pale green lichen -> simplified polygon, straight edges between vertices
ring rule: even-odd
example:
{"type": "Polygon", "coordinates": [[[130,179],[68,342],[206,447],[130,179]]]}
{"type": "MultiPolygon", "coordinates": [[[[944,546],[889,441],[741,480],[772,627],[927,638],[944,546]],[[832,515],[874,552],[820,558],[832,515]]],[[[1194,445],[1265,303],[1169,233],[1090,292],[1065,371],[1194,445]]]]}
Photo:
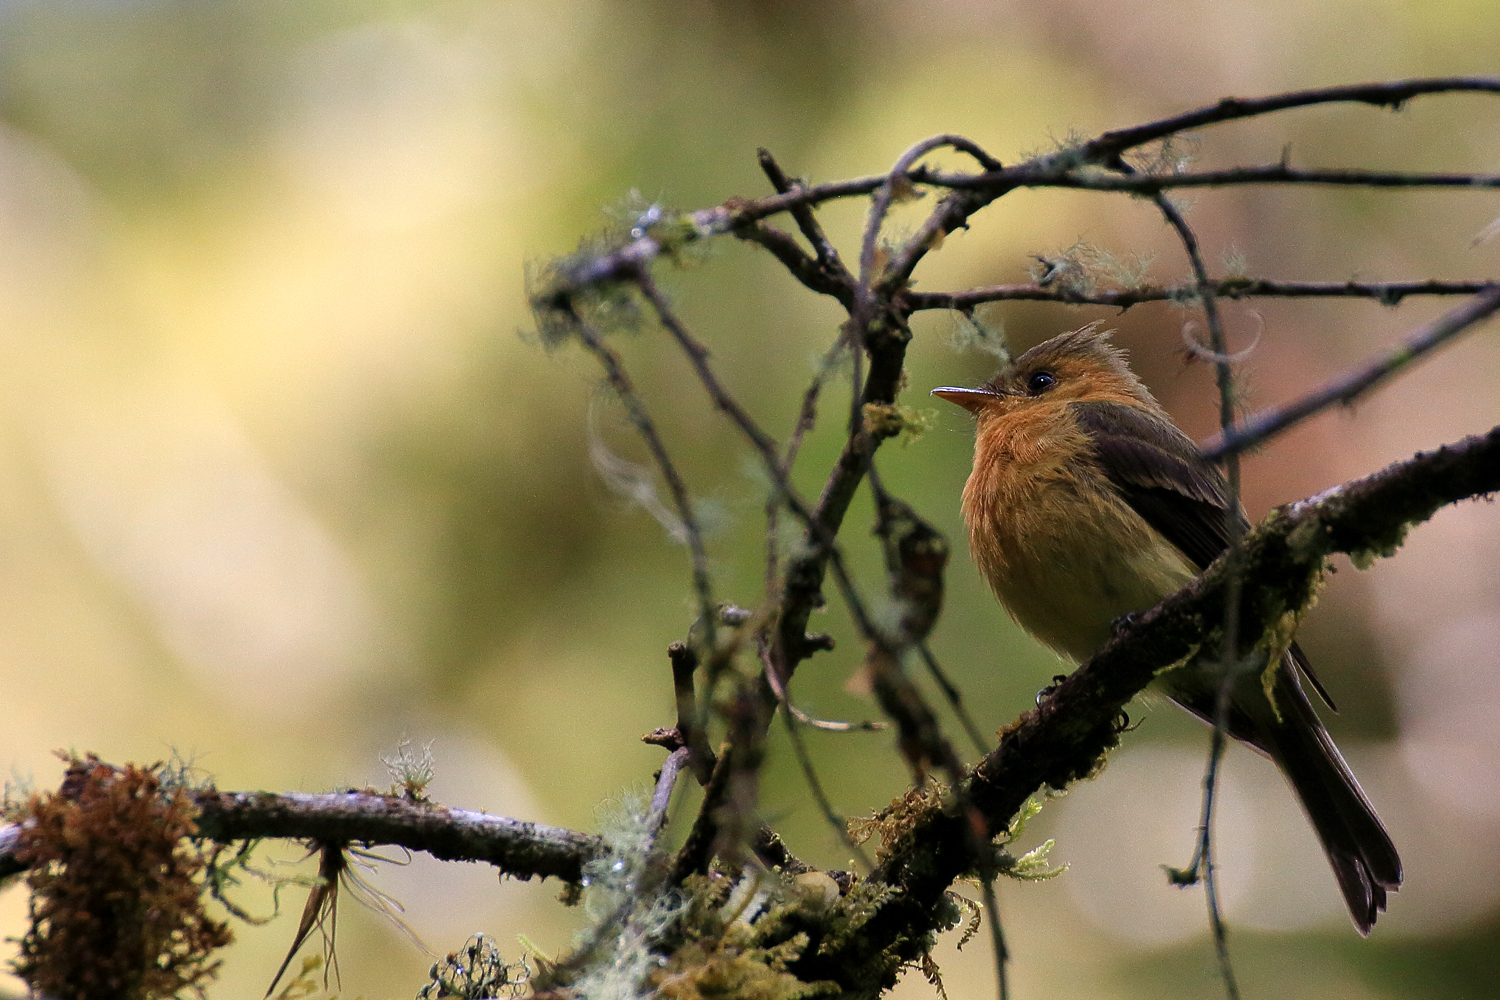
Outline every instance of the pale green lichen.
{"type": "Polygon", "coordinates": [[[863,927],[897,891],[894,887],[867,881],[855,883],[845,895],[841,904],[826,923],[826,933],[819,946],[819,952],[825,954],[841,949],[851,941],[863,927]]]}
{"type": "Polygon", "coordinates": [[[1153,673],[1153,677],[1159,677],[1171,671],[1184,667],[1196,659],[1205,644],[1211,644],[1213,636],[1206,636],[1203,642],[1195,643],[1190,645],[1186,654],[1177,660],[1156,669],[1153,673]]]}
{"type": "Polygon", "coordinates": [[[953,322],[947,340],[948,346],[954,351],[977,350],[995,357],[1004,365],[1009,365],[1011,358],[1003,321],[987,312],[982,316],[976,311],[952,310],[953,322]]]}
{"type": "Polygon", "coordinates": [[[433,740],[418,746],[403,733],[391,755],[381,757],[381,761],[386,767],[393,781],[392,794],[400,796],[410,801],[426,801],[426,789],[435,776],[435,759],[432,752],[433,740]]]}
{"type": "Polygon", "coordinates": [[[517,963],[506,963],[499,949],[487,935],[477,932],[469,938],[463,947],[433,964],[429,972],[430,982],[416,994],[415,1000],[439,1000],[444,997],[459,1000],[497,1000],[519,996],[526,988],[530,971],[524,960],[517,963]]]}
{"type": "MultiPolygon", "coordinates": [[[[830,909],[824,885],[809,893],[810,881],[804,876],[788,880],[773,872],[751,871],[737,881],[719,872],[688,877],[682,888],[688,903],[675,930],[684,940],[649,976],[657,995],[680,1000],[792,1000],[838,991],[832,983],[806,983],[788,970],[805,952],[811,939],[808,929],[818,927],[830,909]]],[[[838,906],[837,884],[823,875],[834,887],[834,907],[838,906]]]]}
{"type": "Polygon", "coordinates": [[[1198,157],[1200,144],[1194,136],[1175,133],[1131,151],[1125,156],[1139,172],[1154,176],[1169,176],[1183,173],[1198,157]]]}
{"type": "Polygon", "coordinates": [[[1240,249],[1232,246],[1225,249],[1221,256],[1221,260],[1226,279],[1230,281],[1243,281],[1247,279],[1248,271],[1246,256],[1240,249]]]}
{"type": "Polygon", "coordinates": [[[1002,869],[1002,873],[1012,878],[1022,881],[1040,881],[1052,879],[1064,873],[1068,868],[1067,864],[1053,866],[1048,858],[1055,845],[1055,839],[1050,838],[1032,850],[1012,860],[1009,866],[1002,869]]]}
{"type": "Polygon", "coordinates": [[[1153,256],[1132,253],[1128,258],[1118,257],[1104,248],[1081,239],[1057,253],[1034,255],[1035,264],[1031,269],[1031,276],[1038,285],[1055,288],[1067,294],[1082,296],[1092,294],[1102,280],[1122,290],[1136,290],[1147,284],[1153,256]]]}
{"type": "Polygon", "coordinates": [[[1404,523],[1394,532],[1393,536],[1367,547],[1350,551],[1348,555],[1355,568],[1362,571],[1368,569],[1379,559],[1392,557],[1403,544],[1410,525],[1404,523]]]}
{"type": "Polygon", "coordinates": [[[1328,529],[1317,517],[1309,517],[1294,527],[1286,536],[1286,544],[1294,556],[1302,560],[1320,557],[1326,554],[1328,547],[1328,529]]]}
{"type": "Polygon", "coordinates": [[[538,961],[537,989],[565,986],[579,996],[597,1000],[634,1000],[650,993],[645,980],[660,961],[652,947],[668,932],[683,913],[686,904],[679,893],[662,885],[657,868],[653,864],[652,841],[643,795],[632,792],[600,809],[601,835],[609,850],[584,865],[582,881],[582,905],[588,924],[576,937],[572,955],[556,963],[538,961]]]}
{"type": "Polygon", "coordinates": [[[917,409],[897,404],[866,403],[863,408],[864,430],[872,436],[881,439],[900,436],[903,445],[910,445],[937,424],[937,409],[917,409]]]}

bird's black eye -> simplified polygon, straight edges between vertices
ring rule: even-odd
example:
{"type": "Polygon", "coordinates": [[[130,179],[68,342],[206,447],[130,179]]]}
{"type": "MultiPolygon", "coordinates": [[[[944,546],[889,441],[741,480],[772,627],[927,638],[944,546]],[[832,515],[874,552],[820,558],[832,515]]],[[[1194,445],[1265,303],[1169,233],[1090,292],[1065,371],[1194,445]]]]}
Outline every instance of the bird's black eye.
{"type": "Polygon", "coordinates": [[[1031,375],[1027,382],[1027,390],[1029,395],[1038,395],[1052,388],[1057,383],[1055,378],[1050,372],[1040,371],[1031,375]]]}

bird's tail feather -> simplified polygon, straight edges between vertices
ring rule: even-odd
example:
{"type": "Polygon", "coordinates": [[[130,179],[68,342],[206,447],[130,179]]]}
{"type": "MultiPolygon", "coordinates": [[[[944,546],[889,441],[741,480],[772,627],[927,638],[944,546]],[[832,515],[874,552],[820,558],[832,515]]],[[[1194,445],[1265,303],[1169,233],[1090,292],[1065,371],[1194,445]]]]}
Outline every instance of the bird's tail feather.
{"type": "Polygon", "coordinates": [[[1292,786],[1327,855],[1354,922],[1362,935],[1368,935],[1378,913],[1385,910],[1387,892],[1398,889],[1403,879],[1400,857],[1371,805],[1308,700],[1290,661],[1278,672],[1274,692],[1281,719],[1265,719],[1255,742],[1273,757],[1292,786]]]}

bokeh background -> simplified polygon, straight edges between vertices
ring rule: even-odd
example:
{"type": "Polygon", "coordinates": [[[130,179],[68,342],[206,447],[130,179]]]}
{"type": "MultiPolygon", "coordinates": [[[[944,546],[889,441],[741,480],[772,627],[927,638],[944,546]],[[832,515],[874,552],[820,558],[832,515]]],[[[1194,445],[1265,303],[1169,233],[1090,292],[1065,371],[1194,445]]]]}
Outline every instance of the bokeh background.
{"type": "MultiPolygon", "coordinates": [[[[389,783],[381,760],[403,735],[434,747],[442,802],[591,829],[661,761],[638,737],[672,717],[665,645],[684,634],[692,614],[685,553],[645,511],[609,491],[591,461],[590,448],[643,457],[589,359],[529,338],[522,265],[567,251],[633,200],[694,208],[768,190],[753,153],[768,146],[790,172],[822,181],[882,171],[906,145],[941,130],[967,134],[1003,159],[1220,98],[1357,80],[1500,70],[1500,8],[1485,0],[1113,3],[598,0],[296,3],[255,0],[3,0],[0,14],[0,758],[20,781],[55,787],[60,747],[142,762],[189,754],[225,788],[307,789],[389,783]]],[[[1353,932],[1316,844],[1273,768],[1232,753],[1220,821],[1222,876],[1235,953],[1248,996],[1389,998],[1492,996],[1500,969],[1500,516],[1479,502],[1442,512],[1395,557],[1362,574],[1343,563],[1302,637],[1343,712],[1330,723],[1407,859],[1407,883],[1368,942],[1353,932]]],[[[1217,996],[1200,894],[1169,889],[1159,867],[1189,857],[1206,734],[1170,709],[1139,708],[1141,724],[1099,778],[1050,803],[1021,846],[1055,835],[1061,879],[1000,887],[1020,998],[1217,996]]],[[[1500,241],[1470,245],[1500,208],[1495,194],[1254,189],[1185,198],[1213,265],[1230,252],[1255,276],[1313,279],[1495,276],[1500,241]]],[[[1251,515],[1500,421],[1500,332],[1481,329],[1356,408],[1313,419],[1246,462],[1251,515]]],[[[779,437],[840,317],[750,249],[725,243],[665,281],[733,389],[779,437]]],[[[882,451],[886,479],[956,540],[948,611],[933,640],[986,730],[1010,721],[1060,666],[1008,623],[965,558],[957,506],[972,447],[967,416],[945,410],[925,438],[882,451]]],[[[1297,164],[1500,170],[1500,106],[1492,96],[1420,98],[1399,114],[1355,107],[1314,109],[1202,134],[1204,165],[1274,161],[1288,144],[1297,164]]],[[[759,595],[762,479],[676,354],[650,329],[617,339],[705,513],[720,594],[750,605],[759,595]]],[[[1157,280],[1186,274],[1181,255],[1149,205],[1087,193],[1020,192],[980,214],[917,273],[924,290],[1024,279],[1032,255],[1086,240],[1122,257],[1148,255],[1157,280]]],[[[1446,305],[1412,300],[1398,309],[1360,302],[1231,304],[1235,345],[1264,332],[1245,373],[1252,406],[1286,400],[1372,355],[1446,305]]],[[[514,956],[522,933],[546,953],[563,948],[577,923],[552,884],[497,883],[489,870],[416,860],[375,876],[437,952],[483,929],[514,956]]],[[[987,314],[1020,348],[1084,320],[1107,319],[1163,401],[1194,435],[1212,431],[1214,402],[1206,366],[1184,362],[1181,311],[1166,305],[1111,311],[1016,305],[987,314]]],[[[343,994],[381,1000],[414,994],[431,961],[381,918],[346,902],[339,919],[343,994]]],[[[899,793],[908,778],[887,734],[808,737],[840,810],[867,812],[899,793]]],[[[906,403],[925,409],[927,387],[983,379],[994,365],[948,316],[917,319],[906,403]]],[[[829,865],[844,861],[777,737],[763,805],[801,855],[829,865]]],[[[797,699],[825,716],[867,718],[875,709],[845,686],[859,651],[836,603],[819,621],[843,641],[798,674],[797,699]]],[[[239,930],[215,997],[260,996],[292,935],[294,917],[239,930]]],[[[821,429],[803,453],[798,481],[814,492],[837,447],[847,382],[833,384],[821,429]]],[[[940,952],[952,996],[992,990],[983,935],[962,953],[940,952]]],[[[869,589],[880,583],[864,500],[844,536],[869,589]]],[[[863,203],[828,210],[829,228],[852,257],[863,203]]],[[[24,892],[0,895],[0,933],[23,931],[24,892]]],[[[251,885],[244,901],[266,913],[268,894],[251,885]]],[[[914,975],[901,996],[933,995],[914,975]]]]}

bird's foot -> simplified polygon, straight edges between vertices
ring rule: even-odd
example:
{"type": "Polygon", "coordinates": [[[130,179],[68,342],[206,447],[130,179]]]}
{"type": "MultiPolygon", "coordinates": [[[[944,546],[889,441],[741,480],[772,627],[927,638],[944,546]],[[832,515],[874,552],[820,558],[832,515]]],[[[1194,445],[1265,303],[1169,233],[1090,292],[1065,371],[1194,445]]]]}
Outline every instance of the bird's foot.
{"type": "Polygon", "coordinates": [[[1053,675],[1051,683],[1039,691],[1036,696],[1036,703],[1039,707],[1042,702],[1052,694],[1062,682],[1066,680],[1067,676],[1063,674],[1053,675]]]}

